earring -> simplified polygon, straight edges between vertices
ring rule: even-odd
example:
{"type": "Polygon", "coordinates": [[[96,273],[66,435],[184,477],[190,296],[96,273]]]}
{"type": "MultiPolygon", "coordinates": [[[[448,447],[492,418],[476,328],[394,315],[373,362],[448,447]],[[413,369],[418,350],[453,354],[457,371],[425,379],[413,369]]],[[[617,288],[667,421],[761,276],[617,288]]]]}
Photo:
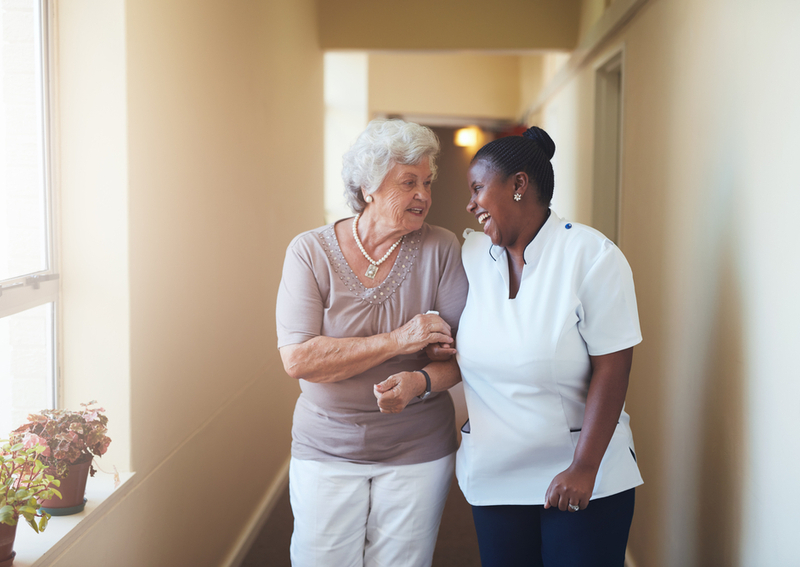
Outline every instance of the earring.
{"type": "Polygon", "coordinates": [[[520,201],[522,197],[520,193],[515,192],[514,195],[514,200],[518,202],[519,201],[520,201]]]}
{"type": "Polygon", "coordinates": [[[366,203],[372,203],[373,201],[373,197],[370,195],[366,195],[365,200],[366,203]]]}

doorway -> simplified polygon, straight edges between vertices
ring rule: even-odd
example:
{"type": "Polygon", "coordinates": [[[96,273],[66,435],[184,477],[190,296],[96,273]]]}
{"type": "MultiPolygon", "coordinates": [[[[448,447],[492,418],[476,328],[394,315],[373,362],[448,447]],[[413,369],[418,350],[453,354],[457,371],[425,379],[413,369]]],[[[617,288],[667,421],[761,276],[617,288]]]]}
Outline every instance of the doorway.
{"type": "Polygon", "coordinates": [[[622,92],[623,54],[619,51],[595,70],[595,123],[592,210],[592,226],[598,230],[615,243],[619,245],[620,191],[621,141],[622,123],[622,92]]]}

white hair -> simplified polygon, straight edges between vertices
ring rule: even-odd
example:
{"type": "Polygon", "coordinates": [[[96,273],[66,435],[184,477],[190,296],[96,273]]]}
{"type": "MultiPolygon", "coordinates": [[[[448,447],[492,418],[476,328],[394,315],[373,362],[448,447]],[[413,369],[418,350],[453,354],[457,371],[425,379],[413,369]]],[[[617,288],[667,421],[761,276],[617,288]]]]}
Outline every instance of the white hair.
{"type": "Polygon", "coordinates": [[[371,121],[343,157],[342,177],[345,185],[344,195],[349,206],[356,213],[362,212],[366,205],[362,193],[370,194],[376,192],[393,164],[416,165],[427,157],[434,180],[436,176],[436,167],[435,160],[440,148],[438,139],[430,128],[401,120],[376,119],[371,121]]]}

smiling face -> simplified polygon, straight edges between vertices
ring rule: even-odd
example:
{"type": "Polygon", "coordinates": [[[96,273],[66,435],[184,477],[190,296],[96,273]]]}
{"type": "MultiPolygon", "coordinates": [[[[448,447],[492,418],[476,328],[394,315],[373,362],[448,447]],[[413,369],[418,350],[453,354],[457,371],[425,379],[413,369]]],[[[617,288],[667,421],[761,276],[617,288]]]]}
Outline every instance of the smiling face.
{"type": "Polygon", "coordinates": [[[485,160],[478,160],[471,165],[468,172],[468,179],[471,195],[470,200],[467,206],[467,211],[474,215],[483,226],[485,234],[490,237],[494,245],[508,247],[515,243],[520,233],[525,220],[522,207],[519,202],[514,200],[517,179],[515,175],[511,175],[506,178],[485,160]]]}
{"type": "Polygon", "coordinates": [[[365,213],[370,215],[391,230],[402,234],[406,234],[421,228],[432,202],[431,195],[432,174],[428,158],[426,156],[419,164],[413,165],[396,164],[389,170],[379,188],[372,194],[374,201],[366,208],[365,213]]]}

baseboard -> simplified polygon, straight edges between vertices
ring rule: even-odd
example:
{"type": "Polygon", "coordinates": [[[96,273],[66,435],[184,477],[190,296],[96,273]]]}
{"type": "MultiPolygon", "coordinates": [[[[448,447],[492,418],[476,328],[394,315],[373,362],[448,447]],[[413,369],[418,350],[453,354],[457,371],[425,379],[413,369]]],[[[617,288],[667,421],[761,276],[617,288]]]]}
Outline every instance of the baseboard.
{"type": "Polygon", "coordinates": [[[289,468],[290,458],[287,458],[261,500],[258,506],[252,515],[246,529],[242,532],[225,560],[221,563],[219,567],[239,567],[259,534],[275,506],[283,490],[287,487],[289,479],[289,468]]]}

